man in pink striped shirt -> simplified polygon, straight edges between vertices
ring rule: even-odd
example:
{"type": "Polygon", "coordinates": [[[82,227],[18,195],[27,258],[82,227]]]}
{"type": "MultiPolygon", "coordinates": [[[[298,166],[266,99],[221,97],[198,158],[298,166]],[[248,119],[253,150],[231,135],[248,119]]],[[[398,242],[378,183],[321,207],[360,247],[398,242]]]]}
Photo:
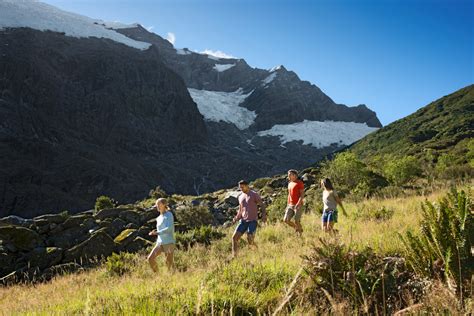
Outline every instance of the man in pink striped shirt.
{"type": "Polygon", "coordinates": [[[247,233],[249,245],[254,245],[255,247],[254,239],[257,226],[258,214],[258,207],[260,206],[262,213],[262,218],[263,222],[266,222],[266,210],[261,198],[255,191],[251,190],[247,181],[241,180],[239,182],[239,186],[242,192],[239,197],[239,210],[236,216],[234,217],[233,222],[234,223],[240,220],[239,225],[237,226],[232,238],[232,255],[234,258],[237,254],[238,248],[238,243],[243,234],[247,233]]]}

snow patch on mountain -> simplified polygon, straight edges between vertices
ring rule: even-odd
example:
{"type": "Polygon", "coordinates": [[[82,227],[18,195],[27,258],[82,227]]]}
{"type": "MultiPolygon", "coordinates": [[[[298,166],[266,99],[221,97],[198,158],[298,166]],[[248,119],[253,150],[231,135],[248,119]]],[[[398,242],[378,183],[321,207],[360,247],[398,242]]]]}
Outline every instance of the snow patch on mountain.
{"type": "Polygon", "coordinates": [[[237,64],[214,64],[216,65],[212,68],[215,70],[219,72],[222,72],[227,70],[235,66],[237,64]]]}
{"type": "Polygon", "coordinates": [[[112,29],[116,29],[135,28],[139,26],[139,23],[127,24],[117,21],[105,21],[97,20],[97,23],[100,24],[104,25],[107,28],[112,29]]]}
{"type": "Polygon", "coordinates": [[[281,65],[277,65],[279,66],[276,66],[270,69],[269,72],[273,72],[279,70],[284,66],[281,65]]]}
{"type": "Polygon", "coordinates": [[[125,25],[114,22],[106,22],[77,14],[61,10],[53,6],[40,2],[29,0],[0,0],[0,30],[6,28],[15,28],[26,27],[43,31],[48,30],[56,32],[63,32],[68,36],[82,38],[86,37],[107,38],[134,48],[144,50],[149,48],[152,44],[133,40],[109,28],[120,28],[125,25]]]}
{"type": "Polygon", "coordinates": [[[335,121],[311,121],[305,120],[301,122],[290,124],[274,125],[271,129],[258,132],[258,136],[278,136],[283,144],[293,141],[303,141],[303,145],[310,145],[317,148],[323,148],[333,144],[344,145],[349,145],[359,140],[368,134],[377,130],[378,128],[369,127],[366,123],[362,123],[335,121]]]}
{"type": "Polygon", "coordinates": [[[275,72],[273,72],[263,80],[262,81],[262,86],[266,86],[267,85],[273,81],[277,75],[277,73],[275,72]]]}
{"type": "Polygon", "coordinates": [[[221,121],[234,124],[238,128],[242,130],[246,129],[255,122],[256,113],[240,106],[239,105],[254,91],[244,94],[241,88],[233,92],[225,92],[201,90],[190,88],[188,90],[195,103],[196,103],[201,114],[204,116],[205,120],[218,122],[221,121]]]}
{"type": "Polygon", "coordinates": [[[176,49],[176,53],[179,55],[189,55],[193,53],[187,49],[176,49]]]}

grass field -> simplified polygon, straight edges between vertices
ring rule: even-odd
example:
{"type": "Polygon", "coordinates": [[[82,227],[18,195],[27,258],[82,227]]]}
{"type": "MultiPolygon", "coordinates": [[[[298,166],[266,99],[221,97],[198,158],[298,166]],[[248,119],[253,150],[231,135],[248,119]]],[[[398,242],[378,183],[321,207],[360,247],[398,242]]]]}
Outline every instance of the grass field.
{"type": "MultiPolygon", "coordinates": [[[[302,258],[323,234],[320,227],[320,215],[316,212],[307,212],[302,219],[304,231],[303,237],[296,236],[292,229],[280,222],[264,225],[258,229],[256,237],[257,249],[249,248],[244,239],[238,259],[230,260],[232,228],[225,230],[226,237],[206,247],[198,245],[185,251],[177,250],[175,257],[177,272],[171,273],[167,271],[162,256],[158,259],[159,273],[153,274],[146,261],[146,250],[133,256],[127,264],[131,272],[120,275],[111,275],[105,265],[83,272],[60,276],[47,283],[32,285],[17,285],[0,289],[0,314],[6,315],[28,314],[32,315],[73,314],[95,315],[146,314],[166,315],[209,314],[241,314],[245,311],[254,314],[271,314],[283,298],[294,277],[302,265],[302,258]]],[[[346,203],[347,217],[340,215],[336,227],[339,231],[339,238],[346,244],[356,249],[369,246],[382,255],[400,253],[403,248],[398,233],[403,234],[407,229],[417,230],[420,217],[420,204],[426,199],[434,201],[447,191],[441,190],[428,196],[414,196],[407,198],[373,199],[358,203],[346,203]]],[[[292,306],[288,313],[305,314],[310,312],[309,306],[301,302],[292,306]]]]}

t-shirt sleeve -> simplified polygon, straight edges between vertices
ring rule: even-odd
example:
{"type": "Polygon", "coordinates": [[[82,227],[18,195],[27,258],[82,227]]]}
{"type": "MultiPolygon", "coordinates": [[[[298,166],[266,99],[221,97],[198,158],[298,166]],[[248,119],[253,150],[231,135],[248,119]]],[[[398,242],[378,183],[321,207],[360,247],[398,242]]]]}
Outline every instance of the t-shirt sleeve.
{"type": "Polygon", "coordinates": [[[261,196],[257,193],[255,193],[255,201],[257,204],[262,203],[262,201],[261,196]]]}

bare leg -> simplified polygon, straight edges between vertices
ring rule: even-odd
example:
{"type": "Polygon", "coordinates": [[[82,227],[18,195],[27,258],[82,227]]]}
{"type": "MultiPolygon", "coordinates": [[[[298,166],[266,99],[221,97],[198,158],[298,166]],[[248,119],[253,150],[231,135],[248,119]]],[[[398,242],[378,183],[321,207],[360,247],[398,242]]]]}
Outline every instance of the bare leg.
{"type": "Polygon", "coordinates": [[[156,264],[156,259],[162,252],[161,245],[156,245],[150,253],[147,258],[148,261],[150,266],[155,273],[158,272],[157,263],[156,264]]]}
{"type": "Polygon", "coordinates": [[[170,252],[166,253],[166,261],[167,267],[169,271],[174,271],[174,252],[172,249],[170,252]]]}
{"type": "Polygon", "coordinates": [[[238,250],[238,243],[242,235],[242,233],[235,231],[232,237],[232,257],[235,258],[237,254],[238,250]]]}
{"type": "Polygon", "coordinates": [[[253,246],[256,250],[258,248],[254,240],[255,239],[255,235],[253,234],[248,234],[247,237],[249,245],[249,246],[253,246]]]}
{"type": "Polygon", "coordinates": [[[300,221],[295,221],[295,229],[297,233],[302,234],[303,230],[302,226],[300,221]]]}

